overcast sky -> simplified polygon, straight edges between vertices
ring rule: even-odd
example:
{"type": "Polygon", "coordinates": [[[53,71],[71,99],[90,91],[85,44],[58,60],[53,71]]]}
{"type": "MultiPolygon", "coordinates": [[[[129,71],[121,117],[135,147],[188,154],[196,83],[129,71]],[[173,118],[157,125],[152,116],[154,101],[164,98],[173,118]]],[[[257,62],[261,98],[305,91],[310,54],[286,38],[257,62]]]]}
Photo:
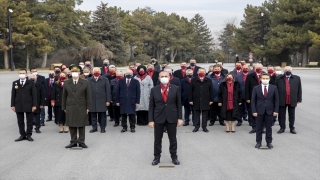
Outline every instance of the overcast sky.
{"type": "MultiPolygon", "coordinates": [[[[213,35],[213,36],[217,37],[217,33],[223,29],[225,22],[235,17],[236,17],[238,25],[243,18],[244,8],[249,4],[256,6],[260,6],[265,0],[191,0],[127,0],[109,0],[107,1],[102,1],[105,3],[107,2],[109,6],[116,6],[120,7],[124,10],[133,10],[139,7],[142,8],[148,6],[158,12],[165,11],[163,12],[172,13],[174,12],[181,16],[191,19],[194,15],[198,13],[203,16],[205,20],[213,35]]],[[[77,8],[84,10],[89,10],[94,11],[99,4],[100,6],[101,0],[83,0],[83,3],[77,8]]]]}

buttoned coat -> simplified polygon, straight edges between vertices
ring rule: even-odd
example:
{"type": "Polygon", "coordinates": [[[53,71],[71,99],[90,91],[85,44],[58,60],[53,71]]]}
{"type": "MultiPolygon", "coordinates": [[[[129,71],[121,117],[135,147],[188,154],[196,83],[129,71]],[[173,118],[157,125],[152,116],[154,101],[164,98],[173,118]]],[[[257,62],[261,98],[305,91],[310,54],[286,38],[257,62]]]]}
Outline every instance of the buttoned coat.
{"type": "Polygon", "coordinates": [[[32,112],[32,107],[36,106],[37,105],[37,101],[36,88],[33,82],[29,80],[25,80],[24,86],[22,87],[20,83],[20,80],[15,80],[12,85],[11,98],[11,107],[15,107],[16,112],[32,112]]]}
{"type": "Polygon", "coordinates": [[[97,79],[99,80],[97,82],[94,77],[89,78],[88,80],[90,85],[92,98],[92,105],[90,109],[90,112],[103,112],[107,111],[106,101],[107,102],[111,102],[111,93],[109,81],[107,78],[101,76],[97,79]]]}
{"type": "Polygon", "coordinates": [[[140,86],[139,81],[133,78],[131,78],[130,85],[127,87],[126,83],[127,79],[125,78],[119,80],[116,89],[116,103],[120,103],[120,114],[135,114],[136,107],[137,106],[135,105],[140,103],[140,86]]]}
{"type": "Polygon", "coordinates": [[[193,102],[193,109],[198,111],[205,110],[210,110],[210,102],[213,102],[213,97],[214,91],[213,93],[213,88],[211,80],[205,77],[204,78],[203,82],[202,82],[197,78],[193,78],[191,81],[188,97],[189,102],[193,102]]]}
{"type": "Polygon", "coordinates": [[[140,103],[138,107],[137,106],[136,111],[148,111],[149,109],[149,98],[151,90],[153,87],[153,82],[150,76],[148,74],[141,82],[141,79],[136,76],[133,78],[140,82],[140,103]]]}

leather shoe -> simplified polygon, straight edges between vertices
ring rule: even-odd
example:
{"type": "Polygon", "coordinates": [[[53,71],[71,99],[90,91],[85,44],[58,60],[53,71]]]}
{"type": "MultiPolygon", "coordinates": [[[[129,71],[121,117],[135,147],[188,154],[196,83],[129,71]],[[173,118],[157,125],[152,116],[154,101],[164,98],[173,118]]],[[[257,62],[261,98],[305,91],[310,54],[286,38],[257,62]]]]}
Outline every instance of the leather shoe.
{"type": "Polygon", "coordinates": [[[77,147],[77,143],[71,143],[67,146],[64,147],[67,148],[77,147]]]}
{"type": "Polygon", "coordinates": [[[88,147],[85,143],[79,143],[79,147],[85,148],[89,148],[88,147]]]}
{"type": "Polygon", "coordinates": [[[225,126],[225,123],[224,122],[220,122],[220,124],[221,126],[225,126]]]}
{"type": "Polygon", "coordinates": [[[243,118],[243,121],[248,121],[248,119],[247,118],[243,118]]]}
{"type": "Polygon", "coordinates": [[[238,122],[236,126],[241,126],[242,124],[242,122],[238,122]]]}
{"type": "Polygon", "coordinates": [[[178,159],[172,159],[173,164],[178,165],[180,165],[180,163],[178,159]]]}
{"type": "Polygon", "coordinates": [[[131,129],[131,132],[134,133],[135,133],[135,129],[131,129]]]}
{"type": "Polygon", "coordinates": [[[209,126],[213,126],[214,124],[214,122],[210,122],[209,125],[209,126]]]}
{"type": "Polygon", "coordinates": [[[283,129],[281,129],[276,133],[280,134],[285,132],[285,130],[283,129]]]}
{"type": "Polygon", "coordinates": [[[296,134],[298,133],[294,130],[296,129],[293,129],[289,131],[291,132],[289,133],[296,134]]]}
{"type": "Polygon", "coordinates": [[[88,132],[92,133],[97,132],[99,130],[95,129],[93,129],[88,132]]]}
{"type": "Polygon", "coordinates": [[[114,121],[114,120],[110,118],[109,122],[110,120],[110,122],[114,121]]]}
{"type": "Polygon", "coordinates": [[[203,131],[207,133],[210,131],[206,128],[203,128],[203,131]]]}
{"type": "Polygon", "coordinates": [[[31,136],[27,136],[27,140],[30,141],[34,141],[32,137],[31,136]]]}
{"type": "Polygon", "coordinates": [[[36,133],[41,133],[41,131],[40,130],[36,130],[36,133]]]}
{"type": "Polygon", "coordinates": [[[194,128],[192,132],[197,132],[199,129],[198,128],[194,128]]]}
{"type": "Polygon", "coordinates": [[[255,146],[255,148],[259,148],[258,149],[261,147],[261,143],[257,143],[255,146]]]}
{"type": "Polygon", "coordinates": [[[115,127],[119,126],[119,124],[117,123],[115,123],[114,126],[115,127]]]}
{"type": "Polygon", "coordinates": [[[28,139],[24,136],[20,136],[19,138],[15,140],[16,142],[28,139]]]}
{"type": "Polygon", "coordinates": [[[248,133],[252,134],[257,132],[255,131],[257,130],[253,129],[248,133]]]}
{"type": "Polygon", "coordinates": [[[183,126],[188,126],[190,124],[188,123],[184,123],[183,126]]]}
{"type": "Polygon", "coordinates": [[[105,133],[106,131],[105,130],[101,130],[101,133],[105,133]]]}
{"type": "Polygon", "coordinates": [[[122,129],[121,132],[122,133],[127,131],[127,129],[122,129]]]}
{"type": "Polygon", "coordinates": [[[45,126],[45,124],[43,123],[41,123],[41,126],[45,126]]]}
{"type": "Polygon", "coordinates": [[[152,163],[153,166],[158,165],[160,163],[160,159],[157,158],[153,160],[152,163]]]}
{"type": "Polygon", "coordinates": [[[273,146],[271,143],[267,143],[267,147],[270,149],[274,147],[273,146]]]}

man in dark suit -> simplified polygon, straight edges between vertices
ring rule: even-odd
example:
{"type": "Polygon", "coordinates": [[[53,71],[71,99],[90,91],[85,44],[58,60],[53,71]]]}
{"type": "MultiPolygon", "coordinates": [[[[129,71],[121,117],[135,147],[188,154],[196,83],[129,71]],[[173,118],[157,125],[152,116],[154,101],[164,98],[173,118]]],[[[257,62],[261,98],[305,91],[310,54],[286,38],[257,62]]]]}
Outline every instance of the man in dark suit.
{"type": "Polygon", "coordinates": [[[292,67],[288,66],[284,68],[284,74],[277,77],[277,78],[275,83],[278,89],[280,101],[279,104],[279,115],[278,117],[280,125],[280,130],[277,132],[280,134],[284,132],[285,132],[286,126],[286,109],[288,109],[289,119],[289,125],[290,131],[292,134],[296,134],[295,127],[294,128],[295,116],[295,110],[296,106],[302,102],[302,89],[301,80],[299,76],[295,75],[292,74],[292,67]]]}
{"type": "Polygon", "coordinates": [[[173,73],[174,77],[180,78],[179,79],[181,80],[185,78],[186,76],[186,69],[187,67],[186,62],[182,62],[180,65],[181,69],[174,71],[174,75],[173,73]]]}
{"type": "Polygon", "coordinates": [[[248,111],[247,113],[248,106],[249,104],[246,102],[245,97],[245,85],[247,77],[249,73],[249,69],[248,65],[244,64],[243,67],[241,74],[240,74],[236,76],[235,75],[235,79],[240,85],[241,90],[242,94],[242,102],[240,106],[239,107],[240,117],[239,115],[237,126],[241,126],[244,119],[246,122],[247,120],[248,111]]]}
{"type": "Polygon", "coordinates": [[[186,72],[186,78],[182,79],[181,82],[181,96],[182,104],[184,108],[184,122],[183,126],[188,126],[189,124],[190,118],[190,114],[192,114],[192,119],[193,125],[194,127],[196,123],[195,122],[193,107],[193,106],[189,104],[188,96],[190,88],[191,81],[193,77],[193,72],[191,69],[187,69],[186,72]]]}
{"type": "MultiPolygon", "coordinates": [[[[169,73],[169,80],[170,84],[171,84],[178,86],[181,90],[181,80],[178,78],[173,76],[172,72],[172,68],[171,68],[167,66],[164,70],[165,71],[169,73]]],[[[158,80],[157,85],[160,85],[161,81],[160,83],[160,80],[158,80]]]]}
{"type": "Polygon", "coordinates": [[[151,57],[151,60],[150,65],[153,65],[154,69],[154,71],[159,73],[161,69],[159,64],[158,63],[156,58],[155,57],[151,57]]]}
{"type": "MultiPolygon", "coordinates": [[[[110,85],[111,80],[115,79],[116,77],[116,70],[117,70],[115,66],[116,65],[109,65],[109,73],[108,73],[103,76],[106,77],[108,80],[110,85]]],[[[113,108],[113,103],[110,103],[110,104],[107,109],[108,109],[108,114],[110,118],[109,122],[110,121],[114,121],[114,115],[113,110],[112,106],[113,108]]]]}
{"type": "Polygon", "coordinates": [[[136,116],[135,118],[136,111],[136,107],[138,107],[140,103],[140,85],[139,81],[133,78],[133,71],[129,69],[126,72],[125,78],[120,79],[118,82],[116,89],[116,96],[115,100],[117,106],[120,106],[120,112],[122,121],[122,125],[123,129],[121,131],[122,133],[127,131],[128,126],[127,125],[127,116],[129,116],[129,120],[131,132],[133,133],[135,132],[136,116]]]}
{"type": "Polygon", "coordinates": [[[228,74],[229,71],[228,70],[223,68],[223,62],[221,61],[219,62],[217,62],[217,66],[218,64],[221,68],[221,73],[225,75],[228,74]]]}
{"type": "Polygon", "coordinates": [[[104,59],[106,60],[103,60],[103,66],[101,68],[101,75],[103,76],[109,73],[109,67],[110,63],[108,59],[104,59]]]}
{"type": "Polygon", "coordinates": [[[153,64],[149,64],[147,67],[148,74],[152,79],[154,86],[156,86],[158,81],[159,73],[160,72],[156,71],[153,64]]]}
{"type": "MultiPolygon", "coordinates": [[[[55,79],[55,72],[53,71],[49,71],[49,77],[47,78],[46,79],[47,90],[46,95],[45,102],[45,106],[48,106],[48,110],[47,111],[48,117],[47,121],[52,121],[52,118],[54,113],[53,108],[54,108],[51,104],[51,96],[54,85],[55,79]]],[[[44,122],[43,124],[40,124],[44,126],[44,122]]]]}
{"type": "Polygon", "coordinates": [[[196,60],[195,59],[191,59],[190,61],[190,65],[186,68],[189,69],[193,70],[194,74],[193,72],[193,77],[197,78],[198,77],[198,73],[197,75],[198,69],[201,67],[197,66],[196,65],[196,60]]]}
{"type": "Polygon", "coordinates": [[[266,130],[266,137],[267,147],[271,149],[272,147],[273,149],[272,140],[272,126],[273,116],[277,116],[279,108],[279,97],[277,87],[273,85],[269,84],[270,78],[269,74],[265,73],[261,74],[261,85],[256,86],[253,88],[251,102],[251,107],[253,115],[256,119],[256,144],[255,148],[260,148],[261,146],[263,126],[265,126],[266,130]]]}
{"type": "Polygon", "coordinates": [[[159,77],[160,82],[161,80],[161,84],[151,89],[149,107],[149,126],[154,129],[154,155],[155,157],[151,165],[157,165],[160,161],[162,146],[163,129],[166,127],[170,143],[170,147],[169,148],[172,160],[175,165],[179,165],[180,163],[177,157],[177,140],[176,136],[177,130],[177,126],[181,126],[183,122],[182,119],[182,110],[180,90],[177,86],[170,84],[169,79],[169,75],[166,71],[161,71],[159,77]]]}
{"type": "Polygon", "coordinates": [[[35,83],[31,81],[26,79],[27,71],[26,69],[20,69],[19,72],[19,80],[14,81],[12,85],[11,98],[11,109],[15,112],[17,116],[20,135],[20,137],[14,141],[20,141],[24,140],[33,141],[32,135],[33,119],[33,113],[36,109],[37,101],[36,88],[34,84],[35,83]],[[26,114],[27,124],[27,132],[25,131],[24,114],[26,114]]]}

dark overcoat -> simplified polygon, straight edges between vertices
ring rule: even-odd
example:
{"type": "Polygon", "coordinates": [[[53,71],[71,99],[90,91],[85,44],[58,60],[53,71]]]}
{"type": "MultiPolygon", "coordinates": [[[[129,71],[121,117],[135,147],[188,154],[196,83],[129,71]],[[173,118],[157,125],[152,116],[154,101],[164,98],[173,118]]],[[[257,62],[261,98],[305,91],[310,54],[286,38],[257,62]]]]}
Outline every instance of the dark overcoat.
{"type": "Polygon", "coordinates": [[[128,79],[124,78],[119,80],[116,89],[116,103],[120,103],[120,114],[135,114],[136,112],[136,104],[140,104],[140,85],[139,81],[133,78],[131,78],[130,84],[127,88],[126,81],[128,79]]]}
{"type": "Polygon", "coordinates": [[[189,103],[188,99],[188,95],[190,88],[191,81],[189,84],[188,79],[189,78],[185,78],[181,80],[181,98],[182,104],[183,106],[187,106],[189,103]]]}
{"type": "Polygon", "coordinates": [[[63,88],[64,87],[60,86],[60,84],[54,83],[54,85],[53,90],[52,90],[50,99],[53,100],[54,100],[55,104],[55,106],[61,106],[62,104],[63,88]]]}
{"type": "MultiPolygon", "coordinates": [[[[299,76],[295,75],[291,75],[289,82],[290,84],[290,105],[291,107],[295,107],[297,106],[297,102],[302,102],[302,89],[301,80],[299,76]]],[[[275,83],[275,84],[277,87],[279,94],[279,106],[285,106],[286,104],[286,87],[285,80],[286,76],[284,75],[279,75],[281,76],[277,76],[275,83]]]]}
{"type": "MultiPolygon", "coordinates": [[[[226,82],[222,82],[220,85],[218,95],[218,99],[219,97],[218,103],[222,103],[221,110],[221,116],[222,120],[228,120],[226,119],[227,111],[227,105],[228,91],[226,82]]],[[[233,95],[233,108],[232,115],[233,119],[238,119],[239,115],[240,117],[239,108],[239,103],[242,103],[241,90],[240,85],[238,82],[234,82],[233,95]]]]}
{"type": "Polygon", "coordinates": [[[55,79],[54,77],[53,80],[54,78],[53,83],[52,85],[51,82],[50,78],[46,78],[46,84],[47,88],[45,89],[47,89],[46,93],[45,106],[50,106],[51,102],[51,95],[54,87],[55,79]]]}
{"type": "Polygon", "coordinates": [[[107,102],[111,102],[111,93],[109,81],[107,78],[101,76],[97,79],[99,80],[97,82],[94,77],[89,78],[88,80],[90,84],[91,91],[92,97],[92,105],[90,109],[90,112],[103,112],[107,111],[106,101],[107,102]]]}
{"type": "Polygon", "coordinates": [[[36,106],[37,104],[37,99],[36,88],[33,82],[29,80],[25,80],[24,86],[22,87],[20,83],[20,80],[15,80],[12,85],[11,98],[11,107],[15,107],[16,112],[32,112],[32,107],[36,106]]]}
{"type": "Polygon", "coordinates": [[[45,104],[45,99],[46,97],[44,88],[43,84],[36,82],[38,83],[35,83],[37,98],[37,102],[36,111],[35,109],[34,113],[40,113],[41,111],[40,106],[44,106],[45,104]]]}
{"type": "Polygon", "coordinates": [[[196,110],[210,110],[210,102],[213,102],[214,100],[213,96],[214,92],[213,93],[213,88],[211,80],[205,77],[202,83],[198,78],[193,78],[191,81],[188,97],[189,102],[193,102],[193,109],[196,110]]]}

